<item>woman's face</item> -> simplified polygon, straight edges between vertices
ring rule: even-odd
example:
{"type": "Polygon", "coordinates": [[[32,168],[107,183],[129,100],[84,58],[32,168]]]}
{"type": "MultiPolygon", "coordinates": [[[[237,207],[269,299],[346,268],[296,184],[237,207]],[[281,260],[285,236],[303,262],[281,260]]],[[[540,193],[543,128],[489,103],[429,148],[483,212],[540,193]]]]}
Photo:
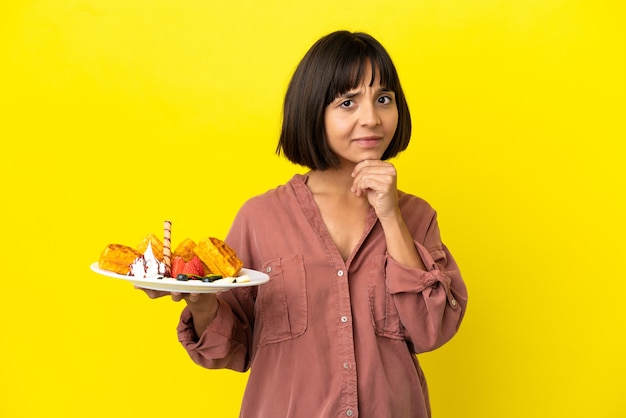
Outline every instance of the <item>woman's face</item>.
{"type": "Polygon", "coordinates": [[[398,112],[394,92],[382,88],[378,79],[370,87],[368,81],[371,80],[371,68],[364,73],[363,81],[358,87],[339,96],[325,108],[325,129],[328,143],[331,150],[340,158],[342,166],[348,163],[353,165],[367,159],[380,159],[393,138],[398,122],[398,112]]]}

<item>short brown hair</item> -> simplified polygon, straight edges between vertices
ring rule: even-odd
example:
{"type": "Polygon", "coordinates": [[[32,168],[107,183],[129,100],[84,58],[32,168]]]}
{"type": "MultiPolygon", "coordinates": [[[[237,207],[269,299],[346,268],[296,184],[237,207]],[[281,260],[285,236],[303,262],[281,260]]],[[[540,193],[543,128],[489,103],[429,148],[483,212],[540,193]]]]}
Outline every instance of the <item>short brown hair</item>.
{"type": "Polygon", "coordinates": [[[328,145],[325,132],[324,119],[325,109],[336,97],[357,87],[362,80],[365,66],[369,64],[372,68],[371,86],[378,74],[381,86],[395,93],[398,116],[398,124],[391,142],[382,156],[383,160],[391,158],[407,148],[411,134],[411,119],[406,99],[402,90],[395,66],[386,50],[378,41],[368,34],[360,32],[337,31],[323,37],[312,46],[298,65],[288,87],[284,102],[282,129],[276,153],[282,154],[293,163],[316,170],[338,167],[340,161],[328,145]]]}

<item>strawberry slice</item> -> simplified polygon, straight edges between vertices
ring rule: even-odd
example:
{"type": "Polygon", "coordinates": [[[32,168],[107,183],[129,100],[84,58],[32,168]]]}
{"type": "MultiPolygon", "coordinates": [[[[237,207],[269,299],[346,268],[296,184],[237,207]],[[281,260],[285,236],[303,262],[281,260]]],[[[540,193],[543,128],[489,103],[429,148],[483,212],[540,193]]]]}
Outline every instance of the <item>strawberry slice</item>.
{"type": "Polygon", "coordinates": [[[172,277],[176,278],[178,274],[184,273],[183,272],[185,266],[185,262],[183,258],[179,256],[175,256],[172,262],[171,269],[171,277],[172,277]]]}
{"type": "Polygon", "coordinates": [[[198,256],[194,256],[190,261],[186,262],[182,271],[182,274],[204,276],[204,268],[201,261],[198,256]]]}

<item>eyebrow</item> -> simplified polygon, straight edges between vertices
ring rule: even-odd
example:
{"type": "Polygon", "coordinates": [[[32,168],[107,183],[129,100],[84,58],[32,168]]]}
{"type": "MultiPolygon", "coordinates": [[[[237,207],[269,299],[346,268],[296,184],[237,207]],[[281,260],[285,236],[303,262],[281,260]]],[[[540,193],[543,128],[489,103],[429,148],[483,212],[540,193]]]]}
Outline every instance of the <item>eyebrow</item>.
{"type": "MultiPolygon", "coordinates": [[[[349,90],[349,91],[338,96],[337,95],[337,99],[351,99],[357,96],[361,93],[360,89],[352,89],[354,90],[349,90]]],[[[395,92],[393,90],[385,88],[380,88],[374,92],[378,94],[383,93],[393,93],[395,96],[395,92]]]]}

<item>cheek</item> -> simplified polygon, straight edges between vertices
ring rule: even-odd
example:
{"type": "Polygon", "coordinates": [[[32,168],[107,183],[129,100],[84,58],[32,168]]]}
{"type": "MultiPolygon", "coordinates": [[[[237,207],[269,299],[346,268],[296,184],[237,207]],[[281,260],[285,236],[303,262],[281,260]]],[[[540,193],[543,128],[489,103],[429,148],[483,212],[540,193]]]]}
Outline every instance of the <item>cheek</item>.
{"type": "Polygon", "coordinates": [[[328,138],[334,135],[335,128],[335,124],[332,115],[332,113],[327,110],[325,114],[324,121],[324,129],[328,138]]]}
{"type": "Polygon", "coordinates": [[[398,113],[396,112],[389,116],[389,119],[387,125],[387,129],[390,133],[392,137],[397,128],[398,124],[398,113]]]}
{"type": "Polygon", "coordinates": [[[349,124],[344,120],[340,118],[326,117],[325,120],[325,128],[328,138],[340,138],[347,135],[350,130],[349,124]]]}

